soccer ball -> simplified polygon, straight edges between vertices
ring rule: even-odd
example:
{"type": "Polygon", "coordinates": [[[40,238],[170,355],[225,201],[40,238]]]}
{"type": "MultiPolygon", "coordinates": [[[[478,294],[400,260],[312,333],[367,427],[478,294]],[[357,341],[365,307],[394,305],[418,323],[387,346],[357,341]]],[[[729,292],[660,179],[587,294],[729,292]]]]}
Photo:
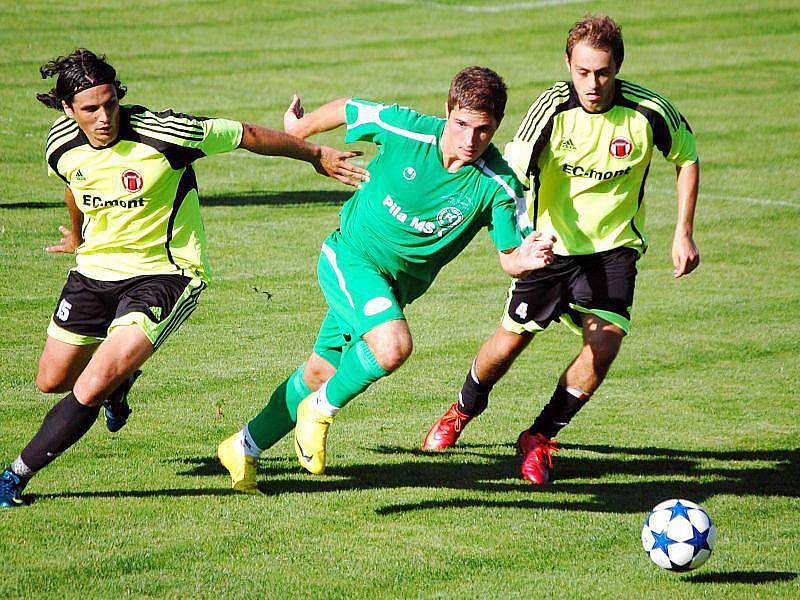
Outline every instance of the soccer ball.
{"type": "Polygon", "coordinates": [[[683,499],[672,499],[663,502],[654,507],[646,519],[641,535],[642,542],[644,549],[655,564],[663,569],[677,571],[687,571],[700,567],[709,557],[716,542],[716,530],[705,510],[697,504],[683,499]]]}

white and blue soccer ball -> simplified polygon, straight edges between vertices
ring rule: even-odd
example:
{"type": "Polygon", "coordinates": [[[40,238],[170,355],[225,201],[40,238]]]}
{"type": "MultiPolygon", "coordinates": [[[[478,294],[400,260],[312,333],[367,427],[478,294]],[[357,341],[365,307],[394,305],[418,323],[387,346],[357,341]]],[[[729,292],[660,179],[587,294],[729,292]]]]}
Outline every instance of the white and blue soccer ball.
{"type": "Polygon", "coordinates": [[[655,564],[663,569],[677,571],[686,571],[694,569],[705,563],[711,554],[716,540],[716,529],[706,511],[696,503],[683,499],[672,499],[657,504],[646,518],[641,537],[644,549],[655,564]]]}

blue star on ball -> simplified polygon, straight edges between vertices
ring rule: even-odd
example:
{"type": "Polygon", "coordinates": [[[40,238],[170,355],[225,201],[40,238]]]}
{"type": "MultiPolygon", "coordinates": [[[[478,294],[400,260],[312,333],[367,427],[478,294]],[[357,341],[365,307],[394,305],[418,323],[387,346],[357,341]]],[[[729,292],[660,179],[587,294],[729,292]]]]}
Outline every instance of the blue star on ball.
{"type": "Polygon", "coordinates": [[[671,520],[676,518],[677,516],[681,516],[685,517],[690,522],[688,511],[691,508],[684,505],[679,501],[671,508],[671,520]]]}

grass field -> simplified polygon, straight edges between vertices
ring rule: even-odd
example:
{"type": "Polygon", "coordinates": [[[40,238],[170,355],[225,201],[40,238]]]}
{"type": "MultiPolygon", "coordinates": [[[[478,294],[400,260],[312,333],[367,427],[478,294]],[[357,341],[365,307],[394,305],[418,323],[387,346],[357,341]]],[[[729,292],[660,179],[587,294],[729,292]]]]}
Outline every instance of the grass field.
{"type": "MultiPolygon", "coordinates": [[[[796,0],[711,0],[697,3],[631,2],[350,1],[192,2],[187,0],[58,4],[36,0],[4,6],[0,55],[0,462],[13,460],[56,398],[37,392],[33,380],[48,321],[72,258],[44,254],[66,217],[59,183],[45,176],[42,145],[55,114],[33,99],[49,85],[38,78],[38,65],[79,45],[106,52],[130,90],[127,101],[278,126],[293,91],[301,92],[308,108],[343,94],[397,102],[441,114],[449,79],[462,66],[485,63],[507,78],[511,100],[497,142],[507,142],[534,96],[565,73],[561,57],[567,28],[587,11],[606,11],[622,23],[628,45],[622,76],[659,90],[673,100],[694,126],[702,159],[702,184],[696,231],[703,262],[696,274],[675,282],[669,254],[676,210],[672,168],[657,157],[649,178],[647,200],[651,250],[640,265],[633,330],[604,387],[562,436],[554,485],[534,490],[520,479],[512,443],[548,398],[560,371],[577,349],[577,340],[562,327],[541,336],[494,391],[490,409],[465,432],[458,450],[435,457],[417,451],[428,425],[453,401],[476,349],[498,323],[507,284],[487,236],[481,235],[408,313],[417,351],[402,369],[348,406],[331,429],[329,474],[319,478],[301,473],[287,438],[261,460],[263,499],[234,494],[214,456],[215,445],[258,411],[270,390],[305,358],[325,309],[313,271],[320,243],[334,226],[347,190],[299,163],[235,153],[203,160],[197,168],[216,279],[190,321],[148,364],[130,399],[135,411],[127,428],[112,437],[101,424],[29,484],[30,508],[0,513],[1,596],[46,598],[175,597],[380,597],[495,598],[526,597],[677,597],[796,598],[800,593],[800,411],[796,400],[800,369],[800,196],[797,191],[800,129],[796,107],[800,84],[800,12],[796,0]],[[704,504],[718,527],[718,548],[702,570],[681,576],[650,565],[638,538],[643,519],[652,505],[677,496],[704,504]]],[[[341,146],[341,131],[319,138],[341,146]]]]}

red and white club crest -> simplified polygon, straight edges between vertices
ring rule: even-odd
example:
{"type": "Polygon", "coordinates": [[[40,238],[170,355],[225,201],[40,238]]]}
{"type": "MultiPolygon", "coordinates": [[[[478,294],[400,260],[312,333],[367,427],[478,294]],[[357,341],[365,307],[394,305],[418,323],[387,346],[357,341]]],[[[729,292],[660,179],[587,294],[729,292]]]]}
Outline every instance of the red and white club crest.
{"type": "Polygon", "coordinates": [[[625,137],[616,137],[610,142],[609,151],[612,156],[619,159],[627,158],[631,153],[633,149],[633,145],[631,141],[625,137]]]}
{"type": "Polygon", "coordinates": [[[127,191],[133,193],[140,191],[143,186],[143,178],[138,172],[128,169],[123,172],[122,177],[122,184],[127,191]]]}

